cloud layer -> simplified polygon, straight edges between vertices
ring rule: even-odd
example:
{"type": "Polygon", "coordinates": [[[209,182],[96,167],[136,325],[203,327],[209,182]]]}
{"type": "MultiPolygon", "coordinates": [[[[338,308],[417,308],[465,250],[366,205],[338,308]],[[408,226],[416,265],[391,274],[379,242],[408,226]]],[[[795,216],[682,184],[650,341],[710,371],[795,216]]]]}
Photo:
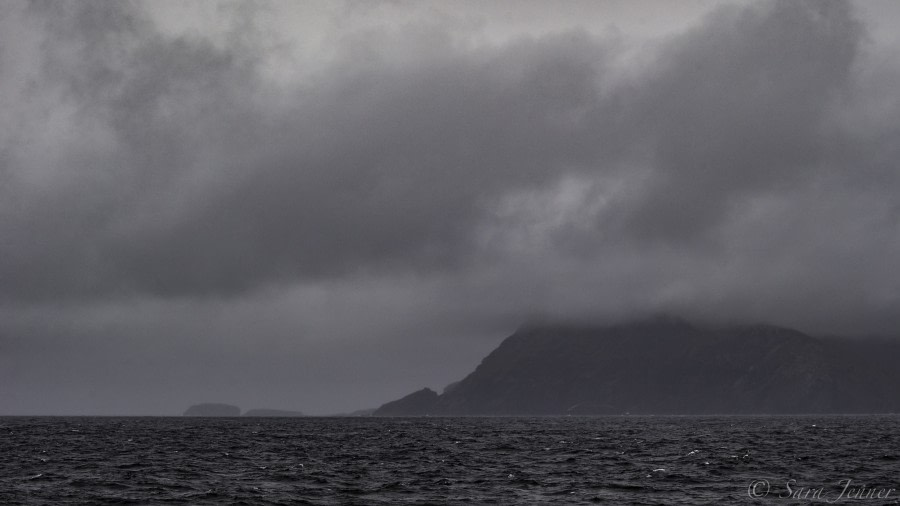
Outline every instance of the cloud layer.
{"type": "MultiPolygon", "coordinates": [[[[347,356],[371,339],[408,350],[380,364],[422,363],[410,351],[412,342],[447,342],[448,336],[497,334],[529,317],[613,318],[664,310],[712,320],[765,320],[823,333],[893,332],[900,320],[900,103],[894,97],[900,75],[891,51],[868,26],[868,18],[846,2],[792,1],[723,5],[680,32],[638,42],[614,31],[606,35],[578,26],[494,39],[451,16],[426,13],[411,20],[325,34],[329,51],[312,62],[295,40],[267,31],[281,4],[219,7],[213,30],[178,31],[164,25],[151,3],[63,2],[6,3],[0,9],[0,101],[5,113],[0,125],[0,329],[9,350],[62,349],[68,340],[83,340],[93,356],[122,356],[132,349],[166,362],[175,338],[146,337],[147,329],[185,339],[197,360],[220,345],[234,358],[261,342],[303,355],[301,343],[325,339],[333,356],[347,356]],[[224,334],[225,313],[247,307],[275,307],[264,329],[205,344],[198,333],[224,334]],[[149,303],[159,318],[179,314],[167,331],[143,318],[149,303]],[[120,321],[114,333],[84,322],[120,321]]],[[[367,16],[349,5],[335,16],[367,16]]],[[[449,379],[462,364],[434,376],[449,379]]]]}

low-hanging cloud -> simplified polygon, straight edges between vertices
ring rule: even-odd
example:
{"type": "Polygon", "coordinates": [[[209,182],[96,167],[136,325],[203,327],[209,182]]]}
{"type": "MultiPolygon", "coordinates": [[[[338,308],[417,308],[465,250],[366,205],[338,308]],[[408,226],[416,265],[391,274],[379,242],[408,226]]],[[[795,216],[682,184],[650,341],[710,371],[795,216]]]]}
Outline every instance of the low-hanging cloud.
{"type": "MultiPolygon", "coordinates": [[[[106,307],[125,321],[96,335],[144,336],[149,329],[180,338],[241,327],[213,308],[277,307],[257,340],[276,350],[292,336],[331,336],[343,352],[370,339],[438,342],[449,334],[484,334],[532,318],[618,318],[650,311],[668,311],[711,320],[764,320],[821,332],[892,332],[900,319],[900,180],[897,169],[900,105],[893,97],[900,71],[852,4],[826,0],[722,5],[684,32],[641,44],[579,28],[490,41],[451,24],[408,22],[344,33],[308,72],[273,72],[273,66],[304,61],[274,58],[291,45],[268,34],[251,7],[221,12],[226,28],[209,37],[201,31],[172,34],[147,13],[152,3],[62,2],[7,3],[0,7],[0,102],[6,112],[0,124],[0,332],[10,350],[28,347],[15,336],[33,334],[35,344],[89,339],[83,317],[106,307]],[[180,312],[173,330],[147,324],[145,303],[162,316],[182,304],[198,304],[198,324],[180,312]],[[19,309],[53,316],[53,330],[11,317],[19,309]],[[388,302],[369,312],[362,301],[380,297],[388,302]],[[328,286],[328,304],[311,294],[328,286]]],[[[179,347],[173,338],[146,338],[161,343],[150,355],[179,347]]],[[[247,356],[237,337],[226,346],[236,357],[247,356]]],[[[201,343],[186,354],[202,357],[201,343]]]]}
{"type": "MultiPolygon", "coordinates": [[[[851,69],[863,31],[845,3],[775,3],[717,12],[704,25],[671,41],[649,68],[628,79],[605,79],[609,48],[578,31],[519,41],[498,48],[456,47],[449,36],[412,30],[358,35],[312,83],[280,93],[261,79],[250,48],[234,44],[221,49],[202,39],[166,38],[133,6],[47,4],[26,15],[46,27],[38,90],[25,95],[26,111],[67,109],[60,121],[77,130],[60,144],[50,134],[34,141],[39,154],[7,144],[7,173],[25,178],[31,170],[51,173],[34,186],[7,184],[7,192],[22,192],[26,208],[5,213],[13,237],[3,266],[6,296],[43,298],[124,291],[177,295],[251,290],[265,283],[327,277],[374,269],[430,269],[456,266],[476,254],[472,231],[508,192],[551,185],[567,174],[609,174],[627,163],[646,169],[645,182],[609,214],[620,213],[616,235],[690,242],[728,217],[729,209],[744,196],[806,185],[828,166],[833,146],[847,140],[827,118],[853,83],[851,69]]],[[[38,129],[42,118],[25,118],[38,129]]]]}
{"type": "MultiPolygon", "coordinates": [[[[60,56],[51,50],[41,74],[60,92],[38,97],[74,109],[67,121],[95,126],[106,143],[85,137],[77,155],[56,153],[54,173],[66,173],[60,187],[37,189],[58,198],[40,204],[43,217],[14,246],[33,268],[7,261],[7,296],[41,298],[126,291],[164,295],[189,295],[250,290],[266,283],[320,278],[373,268],[428,269],[455,265],[470,254],[471,231],[493,199],[511,188],[552,182],[567,166],[583,167],[600,161],[602,148],[596,129],[587,129],[577,117],[596,108],[596,73],[603,60],[603,49],[584,35],[567,34],[486,51],[453,49],[448,38],[424,33],[399,33],[384,44],[412,44],[422,51],[399,60],[378,52],[379,34],[358,39],[311,85],[279,94],[266,87],[237,47],[218,50],[203,41],[164,40],[133,11],[111,15],[107,6],[92,5],[74,12],[46,12],[50,25],[63,24],[60,56]]],[[[27,159],[11,172],[29,171],[27,159]]]]}

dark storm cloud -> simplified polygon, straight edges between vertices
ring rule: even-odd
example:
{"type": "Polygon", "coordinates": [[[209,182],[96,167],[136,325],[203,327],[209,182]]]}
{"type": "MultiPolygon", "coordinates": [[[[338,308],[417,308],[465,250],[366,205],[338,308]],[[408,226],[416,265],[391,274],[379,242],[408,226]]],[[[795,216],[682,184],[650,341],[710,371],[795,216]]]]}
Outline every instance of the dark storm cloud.
{"type": "Polygon", "coordinates": [[[227,143],[237,151],[253,140],[246,137],[214,138],[206,132],[207,127],[242,119],[252,74],[233,55],[218,51],[202,41],[163,40],[132,3],[72,2],[29,3],[19,19],[43,30],[45,38],[39,42],[38,64],[28,89],[21,91],[25,112],[20,118],[31,136],[10,144],[9,184],[4,187],[5,203],[12,201],[18,206],[4,213],[5,251],[1,261],[5,290],[8,297],[45,299],[104,292],[132,284],[133,272],[116,273],[115,247],[132,232],[122,227],[140,227],[148,235],[164,213],[173,212],[179,202],[210,142],[227,143]]]}
{"type": "Polygon", "coordinates": [[[566,164],[582,164],[596,156],[597,149],[578,137],[578,126],[554,118],[591,102],[595,53],[583,37],[544,41],[538,52],[515,55],[516,48],[485,56],[464,57],[445,47],[445,41],[413,40],[414,45],[438,45],[410,62],[366,62],[377,55],[348,56],[360,68],[340,69],[324,84],[297,97],[302,103],[268,130],[255,154],[248,161],[246,180],[212,197],[162,230],[163,238],[143,236],[127,243],[125,271],[139,273],[138,282],[156,292],[246,288],[271,279],[312,278],[345,274],[358,269],[428,269],[455,265],[467,255],[471,229],[491,199],[509,187],[544,183],[566,164]],[[144,273],[167,284],[152,286],[144,273]],[[172,273],[173,264],[185,270],[172,273]],[[553,66],[551,76],[542,66],[553,66]]]}
{"type": "MultiPolygon", "coordinates": [[[[0,324],[0,403],[7,413],[174,413],[205,399],[324,413],[370,407],[427,385],[438,388],[464,375],[506,334],[529,318],[619,319],[662,310],[702,320],[768,321],[818,333],[895,333],[900,321],[900,105],[900,70],[890,22],[873,23],[874,4],[789,1],[718,7],[687,31],[655,40],[603,37],[559,15],[546,26],[575,26],[575,30],[541,30],[540,20],[527,20],[533,36],[488,38],[430,11],[449,4],[370,4],[333,12],[342,25],[321,37],[326,52],[266,32],[277,4],[184,4],[209,6],[196,29],[176,30],[155,10],[176,4],[113,2],[0,2],[0,324]],[[416,6],[422,10],[395,23],[376,20],[416,6]]],[[[499,17],[486,25],[503,33],[499,17]]],[[[586,13],[606,4],[583,3],[586,13]]]]}
{"type": "Polygon", "coordinates": [[[91,123],[110,137],[108,145],[95,145],[88,137],[78,153],[64,152],[54,161],[70,181],[41,191],[57,198],[29,212],[32,224],[18,233],[3,267],[6,296],[43,298],[124,290],[168,295],[241,291],[272,281],[340,275],[356,270],[453,266],[466,256],[471,229],[486,205],[508,188],[541,184],[556,177],[562,169],[596,163],[601,157],[600,131],[588,130],[581,117],[596,107],[596,73],[603,61],[603,50],[582,34],[561,35],[480,52],[455,49],[447,37],[422,33],[362,36],[348,42],[343,55],[313,84],[279,97],[260,81],[246,48],[229,46],[220,51],[202,40],[165,40],[130,6],[50,4],[39,10],[52,37],[44,41],[44,88],[35,105],[54,99],[74,108],[72,123],[91,123]],[[393,58],[390,45],[417,47],[407,59],[393,58]]]}
{"type": "MultiPolygon", "coordinates": [[[[891,268],[896,246],[896,132],[859,119],[893,73],[864,73],[865,29],[848,4],[839,2],[779,2],[720,8],[687,33],[667,38],[648,57],[629,65],[622,41],[570,31],[488,45],[429,26],[410,25],[348,34],[331,60],[294,85],[277,85],[266,78],[266,47],[250,22],[237,23],[221,42],[195,35],[164,36],[136,3],[53,2],[6,8],[44,36],[5,47],[2,70],[22,85],[9,89],[15,103],[0,153],[3,175],[1,290],[6,302],[107,299],[124,295],[165,296],[242,295],[273,285],[344,280],[365,276],[451,276],[494,280],[493,299],[519,300],[519,308],[500,308],[506,314],[542,309],[540,290],[564,290],[597,300],[597,307],[617,307],[624,298],[646,306],[694,307],[712,303],[724,314],[746,313],[744,300],[782,289],[787,299],[807,296],[793,290],[796,279],[816,279],[815,286],[845,285],[869,295],[879,269],[891,268]],[[887,216],[853,237],[858,250],[878,258],[864,266],[847,266],[838,237],[823,240],[822,231],[848,233],[872,211],[872,200],[885,203],[887,216]],[[758,258],[783,259],[780,283],[756,287],[766,267],[758,258]],[[9,66],[10,54],[31,51],[37,64],[28,70],[9,66]],[[780,241],[757,252],[743,240],[780,241]]],[[[886,126],[897,116],[895,106],[880,110],[886,126]]],[[[890,288],[879,288],[879,297],[897,300],[890,288]]]]}
{"type": "Polygon", "coordinates": [[[658,66],[649,71],[633,104],[653,142],[655,173],[627,224],[629,230],[641,236],[690,241],[726,218],[732,205],[748,194],[784,190],[796,185],[806,185],[827,167],[832,146],[845,140],[827,124],[829,116],[851,84],[852,66],[863,35],[862,26],[852,17],[848,3],[810,2],[786,2],[722,11],[712,15],[706,24],[661,53],[658,66]]]}

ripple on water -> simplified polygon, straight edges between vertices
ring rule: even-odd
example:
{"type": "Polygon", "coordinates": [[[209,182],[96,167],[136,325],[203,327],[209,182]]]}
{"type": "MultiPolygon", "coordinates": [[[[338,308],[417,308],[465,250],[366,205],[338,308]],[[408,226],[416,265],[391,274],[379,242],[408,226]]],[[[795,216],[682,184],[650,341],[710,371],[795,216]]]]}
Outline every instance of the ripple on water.
{"type": "Polygon", "coordinates": [[[171,502],[186,504],[418,504],[425,503],[508,504],[564,502],[568,504],[623,503],[743,503],[752,479],[799,480],[812,486],[827,486],[847,477],[861,483],[897,488],[895,468],[900,455],[892,449],[900,424],[899,417],[673,417],[376,419],[372,418],[217,419],[151,418],[0,418],[0,504],[171,502]]]}

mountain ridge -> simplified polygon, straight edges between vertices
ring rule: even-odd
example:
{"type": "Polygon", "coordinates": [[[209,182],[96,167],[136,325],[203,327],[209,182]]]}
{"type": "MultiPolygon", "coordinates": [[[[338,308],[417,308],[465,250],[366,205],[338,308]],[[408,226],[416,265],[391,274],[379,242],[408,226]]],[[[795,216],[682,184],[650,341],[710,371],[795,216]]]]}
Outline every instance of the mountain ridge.
{"type": "Polygon", "coordinates": [[[374,416],[449,415],[682,414],[759,414],[900,412],[900,401],[894,393],[900,391],[900,376],[893,364],[900,355],[900,343],[894,340],[818,338],[790,328],[764,324],[711,326],[693,324],[677,317],[665,316],[612,325],[542,323],[523,325],[482,360],[475,370],[442,394],[420,395],[411,403],[408,396],[375,410],[374,416]]]}

